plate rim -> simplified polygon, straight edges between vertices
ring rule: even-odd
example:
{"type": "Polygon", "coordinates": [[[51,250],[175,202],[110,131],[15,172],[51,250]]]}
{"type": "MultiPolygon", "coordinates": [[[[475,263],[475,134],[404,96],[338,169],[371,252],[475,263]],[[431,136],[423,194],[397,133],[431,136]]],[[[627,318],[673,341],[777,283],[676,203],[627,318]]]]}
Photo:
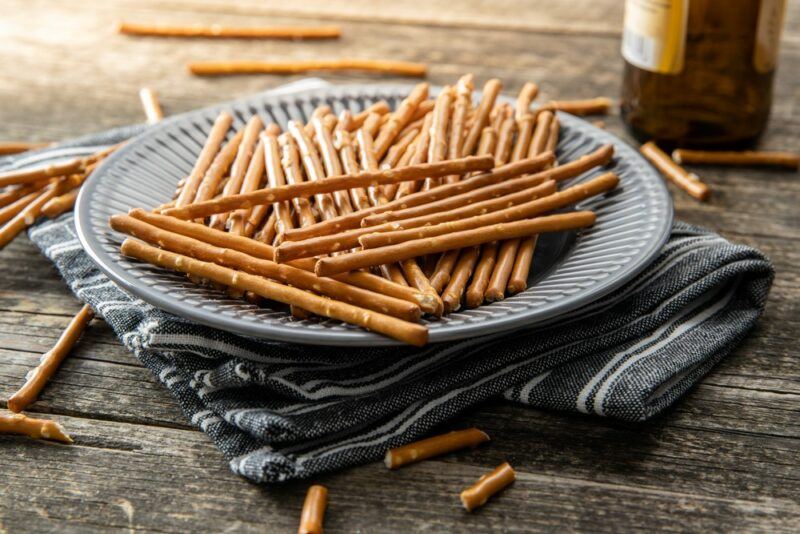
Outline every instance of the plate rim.
{"type": "MultiPolygon", "coordinates": [[[[362,329],[356,329],[336,332],[245,321],[232,317],[210,313],[202,307],[189,305],[141,283],[106,252],[91,230],[90,215],[90,197],[106,169],[110,168],[138,143],[175,123],[235,106],[290,97],[296,98],[328,92],[335,97],[348,92],[399,93],[415,85],[404,83],[364,83],[327,84],[293,90],[273,90],[175,115],[135,136],[122,148],[102,162],[80,190],[74,211],[77,236],[87,254],[102,272],[126,291],[157,308],[213,328],[266,340],[287,342],[308,345],[345,346],[405,346],[402,342],[362,329]]],[[[548,322],[604,297],[634,278],[652,263],[669,238],[674,219],[673,201],[663,180],[657,180],[660,195],[666,203],[666,216],[648,246],[621,269],[585,293],[549,304],[481,322],[453,325],[443,330],[434,329],[430,333],[429,344],[477,337],[522,329],[548,322]]],[[[559,112],[568,122],[579,121],[590,130],[593,138],[601,142],[628,145],[634,158],[638,158],[655,174],[653,167],[626,141],[575,116],[559,112]]],[[[501,95],[504,100],[513,101],[511,95],[501,95]]],[[[436,93],[441,87],[432,86],[431,91],[436,93]]],[[[558,273],[557,267],[550,275],[558,273]]]]}

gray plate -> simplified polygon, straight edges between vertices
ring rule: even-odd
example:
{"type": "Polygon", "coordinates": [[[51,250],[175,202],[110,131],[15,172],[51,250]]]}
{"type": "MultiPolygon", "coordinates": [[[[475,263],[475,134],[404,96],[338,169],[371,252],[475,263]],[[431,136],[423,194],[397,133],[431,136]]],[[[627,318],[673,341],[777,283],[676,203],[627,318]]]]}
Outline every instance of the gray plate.
{"type": "MultiPolygon", "coordinates": [[[[233,113],[237,130],[254,113],[267,122],[276,122],[284,126],[289,119],[306,120],[317,105],[327,102],[337,113],[345,108],[357,111],[382,98],[395,107],[412,86],[383,84],[337,86],[278,95],[263,95],[177,116],[149,129],[103,163],[83,187],[76,208],[76,223],[80,239],[90,256],[107,275],[131,293],[160,308],[210,326],[257,337],[311,344],[366,346],[399,344],[388,338],[332,320],[294,320],[281,305],[260,308],[229,297],[221,292],[194,285],[183,276],[124,258],[118,252],[123,236],[108,228],[109,216],[137,207],[152,208],[170,199],[176,183],[190,171],[216,115],[222,108],[233,113]]],[[[584,306],[628,281],[649,264],[667,240],[672,222],[672,203],[662,180],[636,151],[616,137],[568,114],[560,114],[562,133],[557,152],[560,161],[570,161],[608,142],[616,148],[611,169],[621,177],[621,186],[609,195],[584,201],[576,208],[593,210],[599,215],[593,228],[578,232],[543,235],[537,245],[528,291],[476,309],[459,311],[444,319],[427,321],[431,342],[448,341],[519,328],[541,322],[584,306]]],[[[602,172],[605,168],[581,175],[571,182],[583,181],[602,172]]]]}

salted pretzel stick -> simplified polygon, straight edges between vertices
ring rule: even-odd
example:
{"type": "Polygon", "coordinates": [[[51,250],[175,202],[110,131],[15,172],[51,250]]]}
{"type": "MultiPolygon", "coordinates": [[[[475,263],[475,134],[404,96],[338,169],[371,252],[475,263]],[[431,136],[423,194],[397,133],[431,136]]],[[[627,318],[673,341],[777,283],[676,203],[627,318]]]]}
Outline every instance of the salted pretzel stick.
{"type": "MultiPolygon", "coordinates": [[[[299,158],[299,152],[291,136],[283,133],[278,139],[281,149],[281,161],[287,185],[299,184],[304,182],[303,175],[300,167],[299,158]]],[[[308,199],[303,197],[296,197],[291,200],[293,206],[295,210],[300,227],[310,226],[317,222],[308,199]]],[[[289,229],[284,233],[289,233],[289,229]]]]}
{"type": "MultiPolygon", "coordinates": [[[[270,130],[261,134],[260,141],[264,148],[265,165],[268,182],[269,187],[279,187],[286,184],[285,176],[281,164],[280,148],[277,137],[277,132],[270,130]]],[[[279,241],[284,233],[294,227],[291,211],[291,204],[287,201],[271,204],[276,215],[276,231],[279,241]]]]}
{"type": "MultiPolygon", "coordinates": [[[[186,236],[218,247],[232,249],[254,257],[271,261],[275,259],[275,250],[272,246],[256,240],[234,235],[199,224],[149,212],[142,209],[134,209],[129,212],[130,216],[167,231],[186,236]]],[[[415,303],[426,313],[432,313],[437,303],[429,296],[411,288],[398,285],[382,278],[365,272],[356,272],[333,277],[337,280],[371,291],[415,303]]],[[[314,260],[301,260],[290,264],[295,267],[310,271],[314,271],[314,260]]]]}
{"type": "Polygon", "coordinates": [[[551,215],[486,226],[482,226],[468,230],[452,232],[427,239],[419,239],[373,249],[367,249],[338,256],[321,258],[316,262],[315,271],[320,277],[382,264],[395,262],[410,258],[478,245],[498,240],[512,239],[540,233],[569,230],[591,226],[596,218],[594,212],[580,211],[565,214],[551,215]]]}
{"type": "Polygon", "coordinates": [[[330,60],[300,60],[283,62],[241,61],[223,61],[191,62],[187,66],[190,73],[200,76],[214,76],[248,74],[295,74],[321,70],[326,71],[362,71],[413,77],[425,77],[427,68],[426,64],[400,61],[356,59],[345,58],[330,60]]]}
{"type": "Polygon", "coordinates": [[[259,39],[285,39],[289,40],[310,39],[338,39],[342,32],[338,26],[311,26],[307,27],[297,26],[247,27],[228,27],[217,24],[209,25],[200,25],[178,26],[142,24],[126,22],[118,22],[117,27],[118,33],[128,35],[166,37],[199,38],[236,38],[259,39]]]}
{"type": "Polygon", "coordinates": [[[389,104],[385,101],[381,100],[369,106],[362,111],[353,115],[352,120],[349,126],[349,131],[352,132],[362,127],[364,122],[371,112],[380,115],[387,114],[390,110],[389,104]]]}
{"type": "Polygon", "coordinates": [[[373,137],[379,133],[382,117],[379,115],[374,113],[369,115],[360,129],[369,133],[373,137]]]}
{"type": "Polygon", "coordinates": [[[489,124],[489,117],[502,86],[501,82],[496,79],[490,79],[483,87],[481,100],[475,112],[471,125],[464,142],[463,153],[468,155],[473,153],[475,150],[484,127],[489,124]]]}
{"type": "Polygon", "coordinates": [[[535,186],[504,196],[468,205],[455,209],[439,211],[417,217],[347,231],[342,233],[316,237],[301,241],[284,241],[276,250],[276,262],[283,263],[299,258],[323,255],[358,247],[360,237],[383,232],[394,232],[416,228],[432,226],[450,221],[456,221],[489,213],[521,204],[555,193],[555,181],[549,180],[535,186]]]}
{"type": "Polygon", "coordinates": [[[377,137],[374,142],[374,150],[375,158],[379,160],[383,158],[401,130],[412,120],[413,115],[420,103],[426,100],[428,96],[429,86],[426,82],[417,85],[405,99],[401,103],[396,111],[390,115],[388,121],[377,137]]]}
{"type": "Polygon", "coordinates": [[[325,511],[327,504],[327,488],[320,485],[312,485],[308,490],[304,503],[301,515],[300,525],[298,529],[298,534],[323,534],[323,523],[325,511]]]}
{"type": "Polygon", "coordinates": [[[444,306],[442,301],[429,279],[420,267],[416,259],[407,259],[399,263],[405,278],[410,286],[430,296],[436,303],[434,310],[428,312],[437,317],[441,317],[444,312],[444,306]]]}
{"type": "Polygon", "coordinates": [[[460,498],[465,509],[470,512],[486,503],[488,499],[515,481],[516,477],[516,473],[508,462],[504,462],[493,471],[484,475],[471,487],[461,492],[460,498]]]}
{"type": "Polygon", "coordinates": [[[28,184],[41,181],[48,178],[58,177],[81,172],[86,169],[86,158],[77,158],[67,162],[29,169],[16,170],[0,173],[0,187],[19,184],[28,184]]]}
{"type": "Polygon", "coordinates": [[[15,154],[46,147],[50,145],[50,143],[38,142],[0,142],[0,155],[8,155],[15,154]]]}
{"type": "Polygon", "coordinates": [[[768,151],[714,151],[677,149],[672,152],[672,160],[679,164],[720,165],[747,166],[769,166],[784,167],[797,170],[800,166],[800,154],[788,152],[768,151]]]}
{"type": "MultiPolygon", "coordinates": [[[[312,120],[316,133],[316,139],[323,162],[326,178],[334,176],[339,176],[343,174],[342,166],[338,153],[334,147],[332,133],[324,126],[324,122],[321,119],[317,118],[312,120]]],[[[333,196],[337,211],[337,215],[352,213],[354,211],[350,202],[349,191],[344,190],[342,191],[334,191],[333,196]]]]}
{"type": "MultiPolygon", "coordinates": [[[[447,133],[451,115],[452,93],[452,88],[449,86],[445,86],[435,100],[435,106],[432,112],[433,116],[429,145],[428,158],[428,163],[436,163],[445,160],[447,155],[448,143],[447,133]]],[[[422,187],[423,190],[428,190],[440,184],[440,180],[435,177],[428,176],[425,180],[422,187]]]]}
{"type": "Polygon", "coordinates": [[[411,122],[402,129],[398,134],[397,139],[402,138],[407,135],[410,131],[415,130],[419,131],[424,123],[425,116],[421,117],[421,118],[411,122]]]}
{"type": "MultiPolygon", "coordinates": [[[[242,235],[246,237],[253,237],[256,232],[263,227],[269,217],[274,214],[274,212],[271,205],[260,205],[253,208],[245,224],[242,235]]],[[[276,223],[277,221],[277,215],[276,217],[276,223]]]]}
{"type": "MultiPolygon", "coordinates": [[[[427,162],[430,140],[430,134],[434,115],[430,113],[425,116],[419,137],[414,146],[414,151],[407,165],[415,165],[427,162]]],[[[416,192],[422,184],[422,181],[408,181],[400,184],[395,198],[398,199],[416,192]]]]}
{"type": "Polygon", "coordinates": [[[266,244],[273,244],[277,236],[276,224],[277,216],[273,210],[260,229],[255,233],[254,239],[258,240],[266,244]]]}
{"type": "Polygon", "coordinates": [[[528,150],[533,132],[534,128],[534,117],[531,115],[526,115],[516,121],[517,133],[517,139],[515,143],[510,157],[511,161],[518,161],[527,157],[532,157],[528,155],[528,150]]]}
{"type": "Polygon", "coordinates": [[[415,346],[423,346],[427,341],[428,333],[425,327],[369,310],[313,294],[303,290],[273,282],[261,277],[156,248],[141,242],[128,238],[122,243],[121,254],[158,266],[202,278],[243,291],[250,291],[264,298],[296,306],[320,316],[338,320],[374,331],[415,346]]]}
{"type": "Polygon", "coordinates": [[[54,346],[42,356],[40,364],[28,373],[25,384],[8,399],[8,408],[14,412],[21,412],[30,404],[35,401],[46,384],[58,369],[60,365],[72,349],[94,316],[94,312],[88,305],[84,305],[80,311],[75,315],[54,346]]]}
{"type": "Polygon", "coordinates": [[[444,304],[444,313],[448,314],[459,309],[461,305],[461,299],[479,257],[480,251],[480,247],[472,247],[462,251],[455,266],[452,271],[449,281],[442,295],[442,299],[444,304]]]}
{"type": "Polygon", "coordinates": [[[536,125],[535,130],[531,139],[528,151],[528,156],[532,157],[545,151],[550,133],[551,124],[555,117],[552,111],[546,110],[536,115],[536,125]]]}
{"type": "MultiPolygon", "coordinates": [[[[55,218],[64,213],[73,209],[76,202],[79,191],[78,187],[62,195],[53,198],[43,205],[41,212],[43,215],[49,218],[55,218]]],[[[4,222],[0,217],[0,224],[4,222]]]]}
{"type": "Polygon", "coordinates": [[[611,108],[612,102],[609,98],[603,97],[591,98],[593,99],[553,101],[549,102],[549,108],[556,110],[561,111],[580,116],[600,114],[607,114],[611,108]]]}
{"type": "Polygon", "coordinates": [[[661,173],[665,178],[694,198],[701,201],[707,201],[710,196],[711,192],[710,188],[704,183],[699,178],[696,174],[688,172],[676,163],[672,161],[668,155],[656,145],[652,140],[640,146],[640,151],[661,173]]]}
{"type": "Polygon", "coordinates": [[[441,294],[444,288],[450,280],[451,274],[457,262],[460,250],[455,249],[446,251],[438,257],[432,273],[430,277],[430,283],[437,294],[441,294]]]}
{"type": "Polygon", "coordinates": [[[515,114],[515,118],[518,122],[530,114],[530,108],[531,104],[538,94],[539,90],[537,84],[530,82],[526,82],[520,91],[520,92],[516,101],[515,114]]]}
{"type": "Polygon", "coordinates": [[[463,430],[454,431],[418,441],[396,448],[387,451],[384,461],[388,469],[397,469],[405,465],[419,462],[429,458],[466,448],[474,448],[481,444],[490,440],[489,436],[484,432],[476,428],[471,428],[463,430]]]}
{"type": "MultiPolygon", "coordinates": [[[[420,136],[418,129],[417,132],[417,136],[411,144],[407,148],[395,165],[392,167],[405,167],[409,165],[415,153],[416,143],[420,136]]],[[[385,187],[385,193],[392,199],[397,198],[397,194],[402,184],[393,184],[385,187]]],[[[408,183],[407,181],[402,183],[408,183]]]]}
{"type": "MultiPolygon", "coordinates": [[[[324,179],[324,172],[319,155],[309,136],[300,123],[296,121],[289,121],[288,129],[298,149],[302,163],[308,181],[292,186],[288,186],[278,189],[269,189],[265,191],[273,191],[288,190],[293,187],[298,188],[313,186],[318,190],[320,180],[324,179]]],[[[313,191],[313,195],[322,219],[331,219],[338,216],[334,200],[328,191],[313,191]]],[[[290,200],[292,196],[284,198],[274,196],[265,200],[273,203],[284,200],[290,200]]]]}
{"type": "MultiPolygon", "coordinates": [[[[378,169],[377,161],[374,155],[375,151],[372,137],[367,130],[361,129],[356,133],[356,138],[359,149],[359,157],[362,169],[366,172],[376,172],[378,169]]],[[[388,201],[381,188],[376,184],[365,184],[369,200],[372,206],[378,206],[386,204],[388,201]]]]}
{"type": "Polygon", "coordinates": [[[205,173],[200,183],[196,194],[192,202],[200,202],[214,198],[217,192],[223,177],[230,168],[237,154],[244,135],[244,131],[238,131],[221,149],[215,156],[211,164],[205,173]]]}
{"type": "Polygon", "coordinates": [[[609,172],[582,183],[577,184],[558,192],[506,208],[466,218],[461,218],[433,225],[427,225],[404,230],[368,234],[360,237],[359,241],[364,248],[370,249],[402,243],[408,241],[430,238],[459,231],[533,217],[565,207],[591,197],[614,189],[619,184],[619,178],[613,173],[609,172]]]}
{"type": "Polygon", "coordinates": [[[22,414],[15,414],[11,415],[0,415],[0,434],[24,435],[36,439],[48,439],[58,441],[69,444],[73,442],[72,438],[68,435],[63,427],[58,423],[53,421],[30,418],[22,414]]]}
{"type": "MultiPolygon", "coordinates": [[[[463,156],[464,138],[467,116],[471,110],[472,96],[474,77],[471,73],[459,78],[455,88],[455,100],[453,104],[452,118],[449,131],[448,150],[447,155],[448,159],[455,159],[463,156]]],[[[444,183],[453,183],[460,180],[461,176],[449,176],[444,179],[444,183]]]]}
{"type": "Polygon", "coordinates": [[[315,292],[339,301],[372,310],[408,321],[417,322],[420,317],[420,309],[416,304],[352,286],[330,278],[321,278],[308,271],[288,265],[279,265],[271,261],[257,258],[235,250],[219,247],[153,226],[141,220],[125,215],[114,215],[110,221],[111,227],[116,231],[128,234],[169,251],[251,274],[265,277],[297,288],[315,292]]]}
{"type": "Polygon", "coordinates": [[[233,117],[228,113],[222,111],[216,119],[203,147],[193,168],[186,181],[176,202],[176,207],[185,206],[193,202],[203,178],[219,149],[232,123],[233,117]]]}
{"type": "MultiPolygon", "coordinates": [[[[414,142],[420,133],[418,129],[412,129],[404,135],[398,138],[396,143],[391,146],[380,165],[381,169],[388,169],[404,165],[399,165],[400,161],[405,157],[407,165],[413,152],[412,148],[414,142]]],[[[384,196],[388,199],[394,199],[400,184],[389,184],[383,187],[384,196]]]]}
{"type": "MultiPolygon", "coordinates": [[[[339,152],[340,159],[345,173],[353,175],[360,172],[360,168],[353,145],[352,137],[347,126],[349,123],[349,112],[343,111],[340,117],[339,124],[335,132],[334,143],[339,152]]],[[[367,208],[372,205],[366,191],[363,187],[350,189],[351,200],[356,212],[367,208]]],[[[300,226],[307,226],[314,223],[312,222],[307,225],[300,226]]]]}
{"type": "Polygon", "coordinates": [[[511,157],[513,141],[516,127],[516,122],[513,117],[513,112],[510,106],[505,106],[502,113],[503,117],[498,133],[498,138],[494,154],[496,165],[501,165],[507,163],[511,157]]]}
{"type": "Polygon", "coordinates": [[[11,204],[0,209],[0,225],[7,223],[23,210],[41,194],[41,190],[35,190],[20,198],[11,204]]]}
{"type": "Polygon", "coordinates": [[[550,129],[546,145],[545,146],[545,151],[549,151],[555,154],[559,138],[560,130],[560,122],[557,116],[554,116],[552,120],[550,125],[550,129]]]}
{"type": "Polygon", "coordinates": [[[164,116],[162,109],[158,100],[157,94],[155,90],[144,86],[139,92],[140,99],[147,119],[147,124],[155,124],[163,120],[164,116]]]}
{"type": "Polygon", "coordinates": [[[425,118],[425,116],[432,111],[435,105],[435,101],[430,99],[420,102],[417,108],[412,117],[412,121],[415,122],[425,118]]]}
{"type": "MultiPolygon", "coordinates": [[[[258,189],[261,184],[265,169],[265,147],[263,141],[259,140],[248,166],[239,194],[246,194],[258,189]]],[[[243,208],[233,212],[230,216],[230,232],[238,235],[242,235],[245,228],[245,224],[251,213],[251,208],[243,208]]]]}
{"type": "MultiPolygon", "coordinates": [[[[508,178],[539,168],[547,158],[524,160],[524,161],[496,168],[489,172],[481,174],[454,184],[447,184],[426,192],[417,192],[390,202],[384,205],[370,208],[345,217],[340,217],[329,222],[317,224],[308,229],[301,229],[288,232],[285,238],[289,240],[299,240],[321,235],[327,235],[339,231],[359,227],[363,219],[370,215],[382,213],[395,209],[401,209],[413,207],[432,202],[497,183],[508,178]]],[[[557,180],[556,176],[575,176],[598,164],[597,161],[610,156],[613,151],[609,145],[570,164],[553,169],[547,176],[557,180]]]]}
{"type": "Polygon", "coordinates": [[[469,286],[466,291],[465,304],[470,308],[474,308],[479,306],[483,303],[485,291],[489,284],[492,273],[495,265],[499,247],[498,242],[493,242],[483,246],[481,250],[481,255],[475,268],[473,276],[469,286]]]}
{"type": "Polygon", "coordinates": [[[35,223],[36,219],[40,216],[43,206],[51,199],[79,186],[83,178],[79,175],[72,175],[68,177],[60,179],[49,185],[38,193],[38,196],[25,206],[22,209],[0,228],[0,250],[10,242],[22,231],[35,223]]]}

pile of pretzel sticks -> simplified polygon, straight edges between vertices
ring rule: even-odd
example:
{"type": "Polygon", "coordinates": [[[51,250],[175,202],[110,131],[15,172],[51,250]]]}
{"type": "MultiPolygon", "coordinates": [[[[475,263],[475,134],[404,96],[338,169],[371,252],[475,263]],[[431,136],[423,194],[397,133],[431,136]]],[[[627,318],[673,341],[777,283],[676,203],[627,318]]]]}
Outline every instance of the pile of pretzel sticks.
{"type": "Polygon", "coordinates": [[[311,314],[342,320],[417,346],[427,343],[427,329],[417,322],[423,314],[438,316],[525,290],[538,234],[579,229],[592,225],[596,214],[585,211],[551,214],[586,198],[608,192],[619,182],[612,172],[561,190],[557,184],[610,162],[614,150],[607,145],[572,162],[556,163],[554,153],[559,134],[558,109],[581,113],[604,112],[610,104],[606,99],[550,103],[531,110],[538,86],[529,82],[522,88],[514,106],[497,101],[502,85],[496,78],[486,83],[477,105],[473,106],[473,75],[466,75],[431,99],[427,83],[417,85],[393,112],[382,100],[355,114],[346,110],[335,116],[327,105],[316,108],[307,124],[291,120],[284,131],[254,115],[242,130],[231,133],[232,116],[224,111],[218,116],[189,175],[179,183],[173,200],[151,211],[140,209],[112,217],[111,227],[139,239],[127,239],[121,247],[124,255],[187,274],[194,281],[209,283],[256,303],[262,298],[289,304],[293,315],[304,318],[311,314]]]}

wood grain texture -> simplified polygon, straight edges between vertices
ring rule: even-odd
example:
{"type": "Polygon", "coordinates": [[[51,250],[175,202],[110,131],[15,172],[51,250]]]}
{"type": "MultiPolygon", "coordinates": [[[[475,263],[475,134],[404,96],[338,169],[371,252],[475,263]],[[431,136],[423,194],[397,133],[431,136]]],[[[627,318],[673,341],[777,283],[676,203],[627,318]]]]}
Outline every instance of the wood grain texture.
{"type": "MultiPolygon", "coordinates": [[[[494,438],[488,445],[389,473],[380,462],[315,479],[331,490],[325,529],[332,532],[543,530],[619,531],[626,529],[791,531],[800,521],[800,366],[796,353],[800,331],[800,183],[797,173],[708,167],[697,169],[714,191],[710,204],[698,204],[672,188],[678,218],[721,232],[732,240],[758,247],[774,261],[777,275],[764,317],[741,346],[666,414],[645,424],[635,425],[492,402],[459,418],[446,428],[478,426],[494,438]],[[458,503],[458,492],[505,459],[519,472],[515,484],[478,512],[466,515],[458,503]]],[[[501,78],[510,94],[532,79],[542,88],[539,100],[618,95],[621,67],[618,51],[622,3],[617,0],[460,2],[457,9],[443,0],[377,3],[366,0],[312,0],[290,3],[273,0],[122,0],[108,1],[5,0],[0,31],[0,139],[56,140],[144,120],[137,97],[140,86],[156,87],[167,115],[257,92],[295,78],[286,76],[236,77],[214,80],[192,78],[183,69],[187,61],[243,58],[380,57],[429,63],[432,84],[452,83],[463,72],[475,72],[479,84],[492,75],[501,78]],[[121,20],[161,23],[316,24],[334,21],[344,29],[342,41],[325,43],[179,41],[116,36],[112,23],[121,20]]],[[[34,517],[40,530],[255,531],[294,531],[308,483],[300,482],[274,488],[252,486],[230,473],[224,459],[204,435],[191,427],[176,403],[134,356],[121,347],[108,326],[97,320],[29,412],[62,421],[77,442],[69,447],[14,437],[0,437],[0,531],[21,531],[34,517]]],[[[10,395],[80,307],[53,268],[23,236],[0,254],[0,400],[10,395]]],[[[800,3],[790,1],[770,126],[761,148],[800,151],[800,3]]],[[[616,114],[605,119],[608,130],[629,140],[616,114]]],[[[372,76],[330,76],[331,81],[396,81],[372,76]]]]}

